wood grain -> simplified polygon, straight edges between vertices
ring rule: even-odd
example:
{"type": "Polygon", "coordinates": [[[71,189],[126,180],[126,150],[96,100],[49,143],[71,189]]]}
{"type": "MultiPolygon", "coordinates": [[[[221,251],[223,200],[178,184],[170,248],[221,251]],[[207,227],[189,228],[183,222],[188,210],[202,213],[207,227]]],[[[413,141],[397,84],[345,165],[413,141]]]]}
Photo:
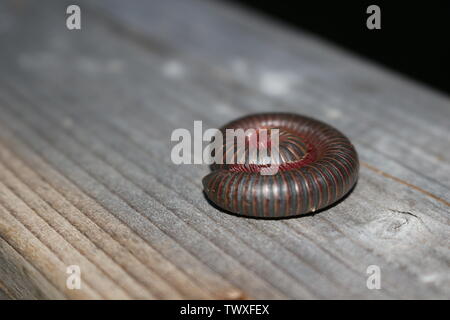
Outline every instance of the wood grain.
{"type": "Polygon", "coordinates": [[[235,8],[208,1],[110,1],[82,2],[82,31],[68,31],[64,25],[65,2],[45,1],[45,10],[30,1],[1,3],[0,8],[6,22],[0,29],[0,104],[0,287],[12,298],[135,299],[356,298],[369,299],[392,298],[450,299],[449,203],[450,199],[450,99],[301,32],[295,32],[235,8]],[[193,120],[202,120],[204,128],[216,127],[245,114],[265,111],[290,111],[314,117],[335,126],[353,140],[362,162],[359,182],[351,194],[333,208],[299,219],[270,221],[241,218],[222,213],[209,204],[202,193],[201,178],[210,171],[206,165],[175,166],[170,160],[170,133],[177,128],[193,129],[193,120]],[[66,267],[75,264],[82,269],[82,290],[68,290],[66,267]],[[366,289],[367,266],[380,265],[382,277],[381,290],[366,289]]]}

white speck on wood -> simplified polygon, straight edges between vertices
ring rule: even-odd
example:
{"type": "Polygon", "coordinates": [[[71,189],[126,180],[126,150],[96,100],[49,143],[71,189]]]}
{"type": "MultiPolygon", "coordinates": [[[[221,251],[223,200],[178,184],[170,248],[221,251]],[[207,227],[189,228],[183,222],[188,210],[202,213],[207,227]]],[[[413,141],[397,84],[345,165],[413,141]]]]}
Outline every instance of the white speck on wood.
{"type": "Polygon", "coordinates": [[[163,74],[168,77],[174,79],[178,79],[182,78],[185,74],[186,73],[186,69],[184,65],[179,61],[174,60],[170,60],[170,61],[165,62],[163,66],[163,74]]]}
{"type": "Polygon", "coordinates": [[[285,72],[269,71],[262,71],[259,78],[259,82],[261,91],[266,94],[272,96],[281,96],[289,94],[294,86],[298,80],[297,77],[290,73],[285,72]]]}

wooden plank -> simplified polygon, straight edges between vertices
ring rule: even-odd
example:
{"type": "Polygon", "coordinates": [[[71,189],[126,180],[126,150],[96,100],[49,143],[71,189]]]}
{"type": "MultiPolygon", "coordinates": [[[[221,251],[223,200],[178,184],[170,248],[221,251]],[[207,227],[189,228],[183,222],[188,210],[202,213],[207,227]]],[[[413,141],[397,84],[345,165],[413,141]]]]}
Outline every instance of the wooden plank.
{"type": "Polygon", "coordinates": [[[10,299],[7,294],[2,291],[0,291],[0,300],[10,300],[10,299]]]}
{"type": "Polygon", "coordinates": [[[211,2],[195,1],[113,1],[83,2],[83,29],[78,32],[67,31],[60,17],[66,11],[63,3],[50,1],[46,10],[38,10],[31,1],[18,8],[5,3],[0,6],[11,24],[0,36],[2,43],[8,44],[0,54],[0,199],[2,254],[0,258],[0,281],[11,296],[22,298],[281,298],[450,298],[449,259],[450,156],[449,141],[450,99],[301,33],[295,33],[236,9],[211,2]],[[207,166],[176,166],[170,162],[170,133],[176,128],[192,128],[193,120],[202,120],[205,127],[216,127],[246,113],[277,110],[296,112],[319,118],[343,130],[354,142],[362,160],[361,177],[353,193],[339,204],[316,215],[297,219],[270,221],[246,219],[227,215],[210,206],[202,194],[201,178],[208,172],[207,166]],[[70,290],[65,286],[67,265],[81,265],[83,284],[82,290],[70,290]],[[368,265],[379,265],[382,273],[382,290],[368,290],[366,284],[368,265]],[[16,271],[24,266],[31,270],[26,278],[16,271]]]}

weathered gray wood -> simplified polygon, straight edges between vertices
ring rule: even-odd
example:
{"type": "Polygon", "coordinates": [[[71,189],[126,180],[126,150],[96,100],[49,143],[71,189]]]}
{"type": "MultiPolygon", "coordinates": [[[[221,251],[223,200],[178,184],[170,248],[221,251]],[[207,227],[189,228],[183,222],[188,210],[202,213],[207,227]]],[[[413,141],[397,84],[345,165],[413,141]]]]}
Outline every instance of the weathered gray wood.
{"type": "Polygon", "coordinates": [[[0,300],[10,300],[9,296],[3,291],[0,289],[0,300]]]}
{"type": "Polygon", "coordinates": [[[111,1],[83,2],[83,30],[68,31],[64,24],[65,3],[49,1],[44,11],[29,1],[18,7],[5,3],[0,6],[9,22],[0,32],[2,47],[0,54],[0,237],[5,244],[0,261],[0,281],[14,297],[129,298],[450,298],[449,208],[450,204],[450,99],[303,34],[295,33],[243,12],[213,2],[193,1],[111,1]],[[217,127],[234,118],[252,112],[281,110],[301,113],[327,121],[347,134],[355,144],[362,162],[361,177],[353,193],[340,204],[313,216],[283,221],[252,220],[227,215],[209,206],[202,193],[201,179],[208,171],[207,166],[174,166],[170,161],[170,134],[174,128],[192,128],[194,120],[202,120],[205,127],[217,127]],[[83,271],[83,290],[67,290],[65,266],[78,263],[83,271]],[[368,290],[366,268],[374,264],[382,268],[382,290],[368,290]],[[35,271],[26,273],[31,281],[7,270],[21,269],[23,264],[35,271]]]}

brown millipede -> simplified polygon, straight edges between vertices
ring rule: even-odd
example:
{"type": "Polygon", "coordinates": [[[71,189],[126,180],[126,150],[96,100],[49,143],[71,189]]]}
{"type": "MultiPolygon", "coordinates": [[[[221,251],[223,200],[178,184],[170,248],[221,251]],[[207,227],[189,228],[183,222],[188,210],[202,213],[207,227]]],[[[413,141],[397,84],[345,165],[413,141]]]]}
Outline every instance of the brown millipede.
{"type": "MultiPolygon", "coordinates": [[[[327,207],[342,198],[354,185],[358,179],[359,163],[357,153],[349,139],[336,129],[324,123],[308,117],[286,113],[269,113],[250,115],[236,120],[224,126],[221,130],[224,134],[227,129],[256,129],[279,130],[278,152],[279,156],[278,171],[275,175],[261,175],[261,169],[267,165],[252,161],[251,156],[242,164],[213,164],[211,173],[203,178],[204,191],[209,199],[221,208],[240,215],[256,217],[287,217],[309,213],[327,207]]],[[[234,147],[228,150],[224,141],[223,152],[224,156],[227,152],[237,153],[234,147]]],[[[271,141],[266,141],[266,148],[271,141]]],[[[258,148],[264,148],[258,144],[258,148]]]]}

